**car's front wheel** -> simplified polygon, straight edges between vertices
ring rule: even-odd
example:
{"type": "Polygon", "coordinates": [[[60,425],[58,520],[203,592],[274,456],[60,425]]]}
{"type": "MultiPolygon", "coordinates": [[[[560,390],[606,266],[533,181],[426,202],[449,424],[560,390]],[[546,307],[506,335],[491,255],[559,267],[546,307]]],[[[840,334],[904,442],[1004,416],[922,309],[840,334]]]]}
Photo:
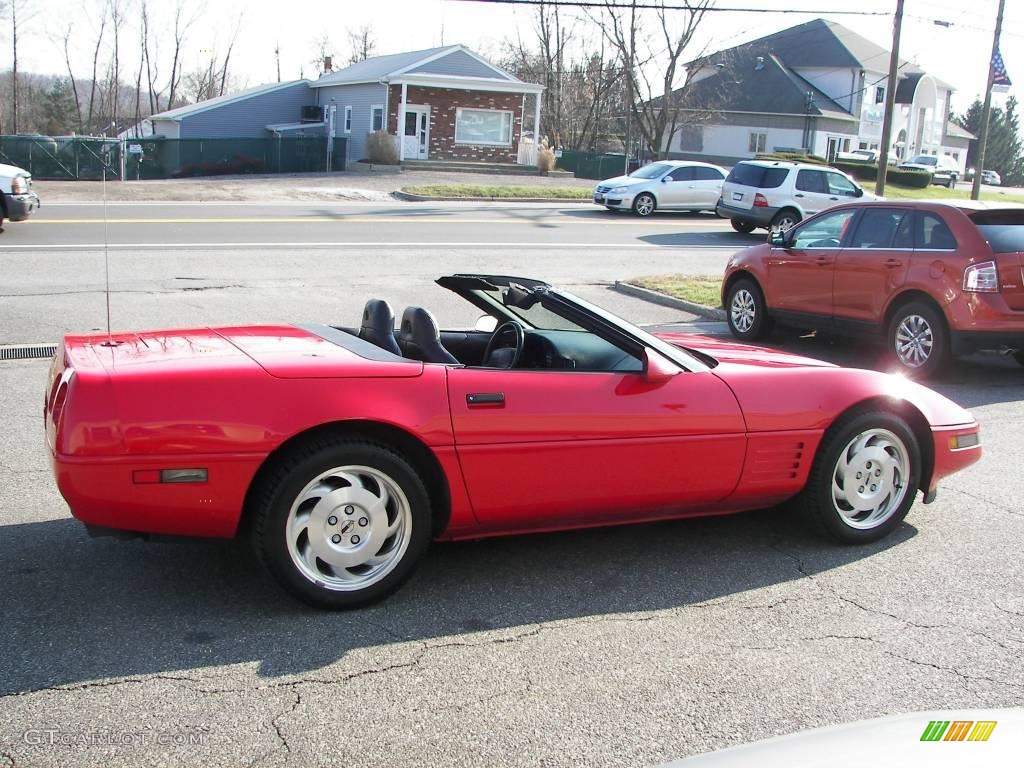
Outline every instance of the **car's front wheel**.
{"type": "Polygon", "coordinates": [[[409,576],[431,540],[431,506],[424,484],[412,465],[388,446],[360,440],[318,439],[289,453],[261,479],[255,495],[253,535],[257,555],[283,588],[301,601],[323,608],[352,608],[379,600],[396,590],[409,576]]]}
{"type": "Polygon", "coordinates": [[[947,364],[950,354],[950,345],[945,321],[935,309],[923,302],[911,302],[898,309],[891,321],[888,331],[888,347],[897,365],[908,375],[921,378],[927,378],[936,374],[947,364]]]}
{"type": "Polygon", "coordinates": [[[753,232],[756,227],[756,225],[750,222],[735,218],[730,220],[731,225],[735,231],[744,234],[749,234],[753,232]]]}
{"type": "Polygon", "coordinates": [[[656,202],[653,196],[649,193],[642,193],[635,198],[633,205],[633,210],[638,216],[645,217],[649,216],[654,213],[656,206],[656,202]]]}
{"type": "Polygon", "coordinates": [[[868,411],[848,417],[838,422],[827,434],[816,455],[806,487],[797,499],[797,509],[818,529],[832,539],[849,544],[865,543],[881,539],[893,531],[906,516],[914,501],[921,476],[921,452],[913,431],[902,417],[886,411],[868,411]]]}
{"type": "Polygon", "coordinates": [[[726,312],[729,328],[735,338],[745,341],[756,341],[768,335],[772,329],[773,321],[768,315],[765,300],[759,287],[752,279],[744,277],[737,280],[729,289],[726,300],[726,312]]]}

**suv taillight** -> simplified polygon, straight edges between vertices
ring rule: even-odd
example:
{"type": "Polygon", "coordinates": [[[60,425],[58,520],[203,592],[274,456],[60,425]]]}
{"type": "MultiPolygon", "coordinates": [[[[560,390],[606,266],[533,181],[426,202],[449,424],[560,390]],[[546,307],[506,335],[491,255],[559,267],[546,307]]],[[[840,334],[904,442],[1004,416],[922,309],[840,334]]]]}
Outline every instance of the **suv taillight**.
{"type": "Polygon", "coordinates": [[[753,204],[754,207],[768,207],[768,202],[765,196],[760,193],[756,193],[754,197],[753,204]]]}
{"type": "Polygon", "coordinates": [[[963,283],[963,290],[970,292],[999,292],[999,287],[997,267],[994,261],[988,261],[969,266],[964,272],[963,283]]]}
{"type": "Polygon", "coordinates": [[[29,190],[27,180],[22,176],[16,176],[12,179],[11,186],[11,190],[12,194],[26,194],[29,190]]]}

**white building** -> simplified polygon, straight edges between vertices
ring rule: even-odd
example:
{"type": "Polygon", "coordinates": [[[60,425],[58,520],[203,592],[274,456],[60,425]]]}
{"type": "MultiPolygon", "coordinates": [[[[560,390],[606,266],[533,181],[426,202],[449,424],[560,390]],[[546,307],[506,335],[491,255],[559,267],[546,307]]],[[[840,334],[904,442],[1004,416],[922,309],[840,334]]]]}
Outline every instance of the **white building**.
{"type": "MultiPolygon", "coordinates": [[[[765,151],[801,149],[830,158],[842,150],[879,149],[890,52],[837,23],[817,19],[689,63],[687,87],[675,93],[683,105],[681,125],[667,147],[670,156],[729,164],[765,151]]],[[[949,155],[964,169],[967,146],[973,135],[947,120],[953,87],[906,61],[900,63],[890,152],[903,159],[919,154],[949,155]]]]}

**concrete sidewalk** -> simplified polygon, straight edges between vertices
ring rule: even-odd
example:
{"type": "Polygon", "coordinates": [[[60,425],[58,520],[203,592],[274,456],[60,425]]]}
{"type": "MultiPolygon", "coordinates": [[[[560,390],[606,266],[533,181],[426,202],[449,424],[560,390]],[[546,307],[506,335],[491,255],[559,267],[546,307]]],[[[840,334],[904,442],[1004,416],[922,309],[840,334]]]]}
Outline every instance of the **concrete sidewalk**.
{"type": "MultiPolygon", "coordinates": [[[[105,198],[110,201],[248,201],[263,202],[286,201],[393,201],[392,193],[406,186],[445,184],[502,184],[543,188],[556,187],[590,188],[596,183],[590,179],[554,178],[541,176],[503,175],[405,170],[399,174],[358,172],[232,176],[136,181],[106,181],[105,198]]],[[[49,202],[97,201],[104,199],[104,184],[100,181],[43,181],[33,181],[44,206],[49,202]]]]}

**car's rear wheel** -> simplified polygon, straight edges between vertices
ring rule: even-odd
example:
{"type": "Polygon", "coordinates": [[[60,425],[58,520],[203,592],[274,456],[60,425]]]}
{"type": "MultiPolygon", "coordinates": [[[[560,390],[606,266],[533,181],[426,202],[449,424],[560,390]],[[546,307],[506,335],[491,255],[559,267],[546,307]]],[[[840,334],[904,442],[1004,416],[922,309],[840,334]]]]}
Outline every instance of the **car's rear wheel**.
{"type": "Polygon", "coordinates": [[[752,279],[744,277],[737,280],[730,288],[727,295],[726,315],[730,330],[735,338],[745,341],[755,341],[769,335],[774,323],[767,313],[767,307],[761,290],[752,279]]]}
{"type": "Polygon", "coordinates": [[[945,321],[933,307],[922,302],[911,302],[899,308],[892,318],[888,331],[888,348],[896,364],[907,374],[919,378],[927,378],[936,374],[947,364],[950,354],[950,346],[945,321]]]}
{"type": "Polygon", "coordinates": [[[730,220],[731,225],[735,231],[744,234],[749,234],[753,232],[756,227],[756,225],[750,222],[735,218],[730,220]]]}
{"type": "Polygon", "coordinates": [[[799,213],[791,209],[784,209],[778,212],[771,222],[770,229],[784,232],[791,228],[801,221],[799,213]]]}
{"type": "Polygon", "coordinates": [[[254,543],[258,556],[283,588],[301,601],[323,608],[351,608],[380,600],[396,590],[409,576],[431,540],[431,506],[424,484],[412,465],[386,445],[358,440],[320,439],[289,453],[261,481],[255,494],[254,543]]]}
{"type": "Polygon", "coordinates": [[[904,419],[893,413],[882,411],[867,411],[842,419],[826,435],[816,455],[806,487],[796,501],[797,508],[818,530],[834,540],[850,544],[866,543],[883,538],[894,530],[906,516],[914,501],[921,476],[921,452],[915,435],[904,419]]]}
{"type": "Polygon", "coordinates": [[[634,212],[639,216],[644,217],[651,215],[656,209],[656,202],[654,197],[649,193],[642,193],[635,198],[632,208],[634,212]]]}

